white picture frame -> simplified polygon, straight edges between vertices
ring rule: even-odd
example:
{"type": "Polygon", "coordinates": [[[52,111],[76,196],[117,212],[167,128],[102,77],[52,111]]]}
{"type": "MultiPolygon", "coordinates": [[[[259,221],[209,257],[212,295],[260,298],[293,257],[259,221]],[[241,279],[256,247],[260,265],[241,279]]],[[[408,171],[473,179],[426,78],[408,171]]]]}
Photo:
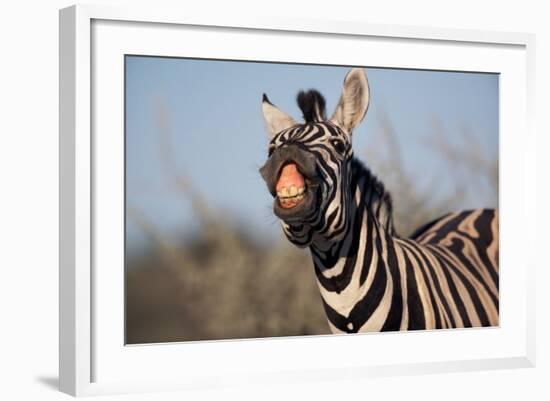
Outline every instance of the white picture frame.
{"type": "Polygon", "coordinates": [[[516,231],[534,230],[534,171],[535,135],[532,126],[534,103],[534,36],[530,34],[380,25],[366,23],[262,18],[233,19],[150,8],[118,8],[79,5],[60,10],[60,390],[73,395],[86,395],[270,383],[363,377],[535,366],[534,313],[534,271],[536,263],[528,238],[520,238],[516,231]],[[123,180],[123,106],[122,66],[124,54],[227,58],[365,65],[364,53],[352,55],[346,45],[365,46],[373,65],[389,67],[492,72],[501,74],[500,91],[501,326],[497,328],[358,335],[320,336],[132,346],[124,346],[122,310],[123,306],[123,234],[120,230],[123,180]],[[347,358],[317,358],[320,347],[341,349],[347,358]],[[524,191],[513,191],[506,181],[524,182],[524,191]],[[332,52],[314,52],[321,44],[332,52]],[[300,42],[313,50],[308,54],[300,42]],[[382,352],[390,346],[394,353],[382,352]],[[342,48],[330,43],[336,39],[342,48]]]}

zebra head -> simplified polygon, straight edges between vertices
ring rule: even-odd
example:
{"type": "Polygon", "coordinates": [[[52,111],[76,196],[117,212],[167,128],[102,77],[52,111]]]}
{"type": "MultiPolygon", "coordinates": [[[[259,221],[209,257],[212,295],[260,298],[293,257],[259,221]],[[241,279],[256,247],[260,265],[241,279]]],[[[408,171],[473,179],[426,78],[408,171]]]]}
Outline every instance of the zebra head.
{"type": "Polygon", "coordinates": [[[369,100],[369,90],[367,78],[364,69],[354,68],[349,71],[344,80],[343,91],[334,113],[330,119],[325,118],[325,101],[322,95],[315,90],[298,93],[297,100],[305,121],[301,124],[271,103],[264,93],[262,105],[263,114],[270,137],[268,159],[260,171],[274,200],[274,214],[281,219],[284,231],[289,240],[300,247],[308,246],[314,239],[323,239],[331,242],[341,240],[345,234],[349,225],[350,207],[353,197],[350,185],[353,154],[351,144],[352,130],[360,123],[367,111],[369,100]]]}

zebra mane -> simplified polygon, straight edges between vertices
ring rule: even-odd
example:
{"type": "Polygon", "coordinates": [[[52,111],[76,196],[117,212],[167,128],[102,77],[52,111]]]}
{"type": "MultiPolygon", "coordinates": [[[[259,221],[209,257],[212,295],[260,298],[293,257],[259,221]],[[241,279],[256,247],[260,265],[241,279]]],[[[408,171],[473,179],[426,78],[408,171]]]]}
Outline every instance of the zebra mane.
{"type": "Polygon", "coordinates": [[[300,91],[297,96],[297,101],[298,105],[302,112],[304,119],[306,123],[317,122],[321,122],[326,120],[325,108],[325,100],[321,93],[316,90],[310,89],[308,92],[300,91]]]}
{"type": "Polygon", "coordinates": [[[361,177],[365,177],[365,192],[362,196],[366,197],[367,206],[380,225],[391,235],[396,235],[393,222],[393,208],[391,195],[385,188],[383,184],[361,161],[354,157],[352,160],[352,170],[355,177],[354,181],[358,182],[361,177]]]}

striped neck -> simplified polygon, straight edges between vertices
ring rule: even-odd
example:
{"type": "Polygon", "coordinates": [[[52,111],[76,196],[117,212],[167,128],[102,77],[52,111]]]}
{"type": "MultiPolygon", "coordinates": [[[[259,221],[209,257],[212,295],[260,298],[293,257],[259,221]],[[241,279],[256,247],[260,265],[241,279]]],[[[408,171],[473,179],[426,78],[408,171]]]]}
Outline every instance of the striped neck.
{"type": "MultiPolygon", "coordinates": [[[[393,250],[393,235],[395,235],[391,211],[391,198],[382,185],[363,164],[354,159],[352,166],[351,189],[354,195],[349,210],[350,220],[343,241],[330,243],[320,238],[314,240],[310,246],[319,287],[327,315],[333,331],[355,332],[369,323],[371,329],[380,329],[377,318],[373,314],[378,310],[377,306],[384,300],[385,290],[389,280],[388,274],[391,258],[396,256],[393,250]]],[[[400,311],[395,311],[396,316],[400,316],[400,311]]],[[[391,321],[386,324],[400,324],[391,321]]]]}

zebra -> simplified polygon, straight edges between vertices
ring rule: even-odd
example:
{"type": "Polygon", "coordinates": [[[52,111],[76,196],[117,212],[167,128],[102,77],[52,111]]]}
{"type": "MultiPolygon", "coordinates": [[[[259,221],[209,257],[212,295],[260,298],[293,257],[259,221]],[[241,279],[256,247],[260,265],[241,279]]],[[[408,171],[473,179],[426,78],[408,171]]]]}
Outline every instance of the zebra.
{"type": "Polygon", "coordinates": [[[382,183],[352,152],[352,130],[362,121],[368,109],[370,94],[366,72],[361,68],[352,68],[345,77],[341,96],[332,117],[327,120],[324,97],[316,90],[300,91],[296,98],[305,122],[300,123],[278,108],[263,93],[262,112],[270,139],[267,160],[260,169],[260,173],[274,199],[273,212],[281,220],[283,232],[290,242],[301,248],[309,248],[322,301],[330,329],[334,333],[347,333],[494,326],[499,325],[499,222],[497,209],[481,209],[450,213],[422,227],[409,237],[399,237],[394,227],[392,216],[392,199],[382,183]]]}

